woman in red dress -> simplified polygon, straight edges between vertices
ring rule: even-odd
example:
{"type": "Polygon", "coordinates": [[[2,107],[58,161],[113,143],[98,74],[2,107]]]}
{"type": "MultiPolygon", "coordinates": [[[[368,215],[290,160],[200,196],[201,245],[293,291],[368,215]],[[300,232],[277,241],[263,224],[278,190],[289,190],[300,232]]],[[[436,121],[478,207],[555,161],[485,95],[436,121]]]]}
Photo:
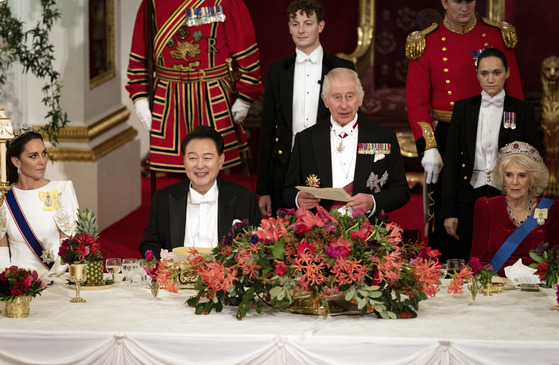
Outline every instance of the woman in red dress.
{"type": "Polygon", "coordinates": [[[478,257],[483,264],[490,263],[506,240],[527,220],[536,220],[536,225],[523,237],[511,239],[517,246],[509,256],[503,258],[504,264],[498,270],[499,275],[503,275],[504,267],[512,265],[520,258],[525,266],[533,262],[529,255],[529,251],[536,248],[541,242],[547,242],[553,245],[559,243],[559,202],[542,198],[549,201],[549,207],[543,208],[541,195],[547,186],[549,178],[548,170],[536,149],[527,143],[517,141],[508,144],[500,150],[497,164],[494,170],[495,185],[502,187],[502,191],[505,195],[492,198],[483,197],[477,200],[474,213],[474,224],[471,257],[478,257]]]}

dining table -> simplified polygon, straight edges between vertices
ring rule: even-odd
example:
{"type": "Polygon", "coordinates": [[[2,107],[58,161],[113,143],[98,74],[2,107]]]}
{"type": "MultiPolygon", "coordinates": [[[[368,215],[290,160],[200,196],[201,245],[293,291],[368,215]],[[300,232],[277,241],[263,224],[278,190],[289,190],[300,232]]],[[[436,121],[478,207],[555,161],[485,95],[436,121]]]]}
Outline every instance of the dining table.
{"type": "Polygon", "coordinates": [[[240,321],[235,318],[236,307],[224,307],[222,312],[199,315],[185,301],[196,292],[182,288],[178,294],[161,290],[155,299],[146,283],[127,285],[117,280],[117,284],[80,290],[85,303],[70,303],[77,291],[66,283],[67,277],[54,278],[53,284],[32,300],[29,318],[16,319],[5,317],[4,305],[0,305],[0,364],[267,364],[534,364],[559,364],[559,311],[549,310],[557,304],[556,290],[543,288],[538,291],[524,291],[513,287],[493,296],[478,294],[475,301],[466,287],[463,294],[448,294],[444,284],[436,295],[420,302],[416,318],[390,320],[378,318],[374,315],[338,314],[325,317],[293,313],[266,305],[260,315],[253,311],[240,321]]]}

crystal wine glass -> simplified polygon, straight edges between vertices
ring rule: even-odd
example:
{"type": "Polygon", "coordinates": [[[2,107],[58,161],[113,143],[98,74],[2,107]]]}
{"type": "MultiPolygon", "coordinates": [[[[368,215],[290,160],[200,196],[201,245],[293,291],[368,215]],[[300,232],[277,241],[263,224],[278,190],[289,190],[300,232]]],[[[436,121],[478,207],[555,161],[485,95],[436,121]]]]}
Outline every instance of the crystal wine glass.
{"type": "Polygon", "coordinates": [[[105,264],[105,265],[107,272],[111,274],[113,282],[115,282],[115,274],[121,273],[122,269],[122,260],[119,258],[107,258],[105,264]]]}
{"type": "Polygon", "coordinates": [[[139,265],[139,263],[138,259],[132,258],[126,258],[122,260],[122,267],[125,278],[127,285],[132,285],[133,283],[133,278],[134,272],[139,265]]]}
{"type": "Polygon", "coordinates": [[[446,261],[447,268],[447,272],[450,274],[457,274],[461,271],[465,264],[465,260],[461,259],[450,259],[446,261]]]}

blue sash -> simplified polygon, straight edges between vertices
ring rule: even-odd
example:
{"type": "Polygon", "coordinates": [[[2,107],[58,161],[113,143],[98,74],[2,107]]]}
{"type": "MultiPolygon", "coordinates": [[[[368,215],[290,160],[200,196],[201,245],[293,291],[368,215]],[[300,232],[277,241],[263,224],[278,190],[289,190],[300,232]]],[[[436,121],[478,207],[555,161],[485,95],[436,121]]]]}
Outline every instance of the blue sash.
{"type": "Polygon", "coordinates": [[[39,261],[49,270],[51,269],[55,262],[44,263],[41,257],[43,255],[44,249],[42,244],[35,235],[29,224],[26,219],[24,214],[20,207],[16,197],[12,189],[5,195],[6,197],[7,205],[16,224],[25,241],[35,254],[39,261]]]}
{"type": "MultiPolygon", "coordinates": [[[[498,272],[503,265],[526,237],[538,224],[533,212],[507,239],[499,249],[492,259],[490,263],[493,267],[495,273],[498,272]]],[[[548,209],[552,206],[554,201],[552,199],[542,198],[536,208],[543,209],[548,209]]]]}

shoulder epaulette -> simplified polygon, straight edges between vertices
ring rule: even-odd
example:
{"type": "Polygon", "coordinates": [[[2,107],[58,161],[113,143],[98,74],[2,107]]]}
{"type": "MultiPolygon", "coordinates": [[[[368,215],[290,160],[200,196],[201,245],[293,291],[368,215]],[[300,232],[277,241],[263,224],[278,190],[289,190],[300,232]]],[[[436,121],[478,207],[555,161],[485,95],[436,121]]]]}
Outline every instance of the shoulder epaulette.
{"type": "Polygon", "coordinates": [[[422,56],[424,52],[425,48],[425,36],[434,31],[438,28],[438,24],[434,23],[426,29],[419,31],[415,31],[408,35],[406,42],[406,46],[405,51],[406,57],[410,60],[414,60],[422,56]]]}
{"type": "Polygon", "coordinates": [[[507,48],[514,48],[518,42],[518,40],[515,28],[512,24],[506,22],[500,21],[496,21],[490,20],[484,17],[483,16],[482,21],[488,25],[500,29],[503,39],[504,43],[507,48]]]}

